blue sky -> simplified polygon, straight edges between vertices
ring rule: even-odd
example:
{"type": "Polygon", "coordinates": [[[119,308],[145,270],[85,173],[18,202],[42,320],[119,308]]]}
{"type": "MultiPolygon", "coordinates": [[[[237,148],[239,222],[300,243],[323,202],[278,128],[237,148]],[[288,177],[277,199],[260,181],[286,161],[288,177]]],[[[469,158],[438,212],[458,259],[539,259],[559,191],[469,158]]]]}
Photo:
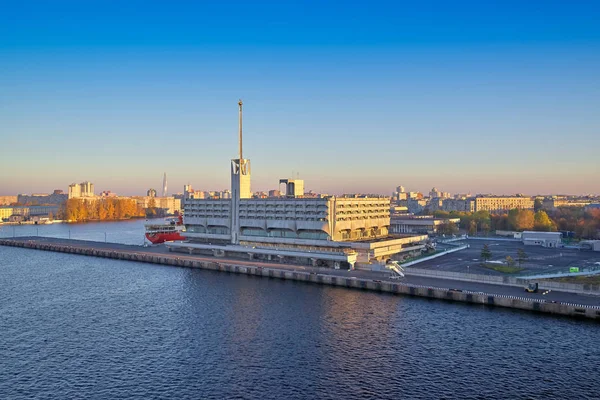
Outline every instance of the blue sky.
{"type": "Polygon", "coordinates": [[[148,187],[160,188],[163,171],[168,173],[170,192],[180,191],[185,182],[205,191],[229,188],[229,162],[237,150],[237,99],[244,99],[245,156],[253,161],[253,190],[276,189],[278,180],[299,173],[307,188],[326,193],[359,192],[389,193],[400,183],[410,190],[428,191],[433,186],[450,192],[541,193],[600,193],[600,23],[600,2],[507,1],[491,2],[234,2],[107,2],[16,2],[0,1],[0,195],[49,191],[89,179],[98,190],[111,190],[123,195],[142,194],[148,187]]]}

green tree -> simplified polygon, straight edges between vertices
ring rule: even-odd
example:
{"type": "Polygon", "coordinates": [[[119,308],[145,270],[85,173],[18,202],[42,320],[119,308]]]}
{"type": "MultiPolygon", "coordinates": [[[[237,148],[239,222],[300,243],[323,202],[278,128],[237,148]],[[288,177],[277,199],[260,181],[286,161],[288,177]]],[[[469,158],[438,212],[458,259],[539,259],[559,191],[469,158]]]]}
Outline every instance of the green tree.
{"type": "Polygon", "coordinates": [[[477,222],[473,220],[472,219],[469,223],[468,228],[469,235],[473,236],[477,234],[477,222]]]}
{"type": "Polygon", "coordinates": [[[455,223],[451,222],[447,222],[449,223],[444,223],[438,226],[438,232],[444,234],[448,235],[452,235],[458,233],[459,230],[455,223]]]}
{"type": "Polygon", "coordinates": [[[527,254],[524,250],[520,248],[517,253],[517,259],[519,266],[520,267],[524,261],[525,261],[528,259],[528,255],[527,254]]]}
{"type": "Polygon", "coordinates": [[[510,230],[514,231],[518,230],[517,227],[517,218],[519,214],[519,209],[512,209],[508,211],[507,222],[507,229],[510,230]]]}
{"type": "Polygon", "coordinates": [[[538,198],[536,198],[534,202],[534,212],[538,213],[537,212],[541,210],[542,210],[543,206],[542,200],[538,198]]]}
{"type": "Polygon", "coordinates": [[[489,220],[484,220],[481,224],[481,228],[485,235],[488,235],[490,231],[490,225],[489,220]]]}
{"type": "Polygon", "coordinates": [[[492,258],[492,253],[487,244],[484,244],[484,245],[481,252],[481,258],[486,262],[490,259],[492,258]]]}

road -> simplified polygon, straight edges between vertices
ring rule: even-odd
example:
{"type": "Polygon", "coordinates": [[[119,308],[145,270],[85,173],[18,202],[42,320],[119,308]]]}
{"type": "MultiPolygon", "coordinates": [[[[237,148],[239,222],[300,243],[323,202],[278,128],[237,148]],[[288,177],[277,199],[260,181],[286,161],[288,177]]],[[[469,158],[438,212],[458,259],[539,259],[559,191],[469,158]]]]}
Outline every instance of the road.
{"type": "MultiPolygon", "coordinates": [[[[162,245],[147,247],[111,243],[95,242],[53,238],[31,237],[20,237],[18,241],[34,241],[40,243],[50,243],[82,248],[108,249],[118,251],[125,251],[140,254],[169,256],[187,260],[228,263],[245,266],[259,266],[267,268],[306,272],[313,272],[336,276],[360,278],[364,279],[389,280],[390,272],[377,272],[361,270],[340,270],[271,262],[262,262],[231,258],[221,258],[199,255],[192,255],[176,252],[170,252],[162,245]]],[[[557,291],[551,291],[545,294],[541,293],[526,293],[523,288],[518,287],[475,282],[452,280],[434,277],[409,276],[399,281],[393,281],[406,284],[480,292],[491,294],[534,298],[542,300],[576,304],[600,306],[600,296],[586,295],[557,291]]]]}

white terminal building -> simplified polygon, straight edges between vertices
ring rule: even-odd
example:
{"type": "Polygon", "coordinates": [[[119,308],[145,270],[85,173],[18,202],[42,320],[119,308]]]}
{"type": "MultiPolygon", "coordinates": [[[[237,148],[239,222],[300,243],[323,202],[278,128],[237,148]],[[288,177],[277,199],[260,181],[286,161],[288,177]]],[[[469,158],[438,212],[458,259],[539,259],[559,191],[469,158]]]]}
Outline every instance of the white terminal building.
{"type": "Polygon", "coordinates": [[[390,197],[365,197],[354,195],[304,198],[304,181],[296,179],[283,179],[279,182],[286,185],[285,196],[274,198],[252,198],[250,160],[242,157],[242,101],[239,105],[239,158],[231,160],[231,199],[210,199],[184,198],[184,221],[186,242],[166,242],[168,249],[218,256],[243,256],[251,259],[349,268],[358,263],[382,262],[399,253],[421,249],[428,235],[390,235],[390,197]]]}

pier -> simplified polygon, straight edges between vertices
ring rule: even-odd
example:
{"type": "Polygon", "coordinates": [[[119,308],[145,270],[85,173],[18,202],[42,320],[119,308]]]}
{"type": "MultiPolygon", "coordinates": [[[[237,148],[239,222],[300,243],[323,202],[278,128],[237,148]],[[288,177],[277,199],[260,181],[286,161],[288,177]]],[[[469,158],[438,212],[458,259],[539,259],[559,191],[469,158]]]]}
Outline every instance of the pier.
{"type": "Polygon", "coordinates": [[[409,276],[402,280],[390,280],[390,273],[354,270],[350,271],[306,266],[200,256],[169,252],[164,246],[148,247],[64,239],[33,237],[21,237],[9,239],[0,239],[0,245],[89,256],[190,268],[196,268],[238,274],[297,281],[309,283],[403,295],[413,296],[491,306],[496,306],[551,314],[600,320],[600,296],[583,295],[572,293],[553,291],[548,293],[526,294],[522,288],[475,282],[465,282],[440,278],[409,276]]]}

